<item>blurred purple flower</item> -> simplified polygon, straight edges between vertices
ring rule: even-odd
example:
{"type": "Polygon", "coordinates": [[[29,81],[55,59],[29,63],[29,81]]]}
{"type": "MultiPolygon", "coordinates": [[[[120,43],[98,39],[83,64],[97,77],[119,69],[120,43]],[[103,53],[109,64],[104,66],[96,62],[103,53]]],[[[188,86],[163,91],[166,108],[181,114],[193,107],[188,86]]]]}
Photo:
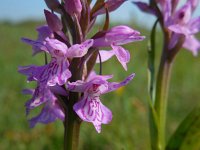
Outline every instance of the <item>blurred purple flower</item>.
{"type": "Polygon", "coordinates": [[[195,4],[193,3],[197,4],[197,1],[191,0],[189,0],[178,10],[168,19],[166,24],[169,30],[173,31],[176,34],[183,34],[185,37],[185,41],[183,45],[184,48],[188,48],[187,49],[192,51],[192,53],[196,56],[198,53],[199,48],[200,50],[200,43],[193,35],[199,32],[200,32],[200,17],[194,18],[193,20],[192,15],[192,14],[195,8],[193,5],[195,4]],[[191,45],[193,46],[189,46],[189,44],[191,45]]]}
{"type": "MultiPolygon", "coordinates": [[[[193,20],[192,15],[192,14],[198,5],[199,1],[200,0],[187,0],[186,2],[180,9],[176,10],[179,0],[156,0],[159,5],[160,10],[163,16],[163,23],[165,27],[172,31],[172,35],[169,46],[170,49],[174,47],[177,43],[179,41],[178,39],[182,36],[178,35],[181,34],[185,36],[185,41],[183,45],[183,47],[189,50],[196,56],[200,47],[200,41],[195,38],[194,34],[200,32],[200,17],[194,18],[193,20]],[[193,46],[189,46],[190,43],[193,46]]],[[[139,8],[145,12],[157,15],[158,13],[159,12],[153,13],[152,12],[156,11],[152,8],[146,3],[139,2],[135,2],[135,3],[139,8]]]]}

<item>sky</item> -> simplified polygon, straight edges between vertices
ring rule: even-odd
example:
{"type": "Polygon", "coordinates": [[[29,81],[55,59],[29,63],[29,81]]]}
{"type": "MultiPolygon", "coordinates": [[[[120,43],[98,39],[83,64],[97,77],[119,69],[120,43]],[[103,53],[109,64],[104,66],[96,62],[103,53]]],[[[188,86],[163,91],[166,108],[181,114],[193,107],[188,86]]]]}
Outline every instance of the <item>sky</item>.
{"type": "MultiPolygon", "coordinates": [[[[44,19],[43,9],[47,7],[46,6],[44,0],[1,0],[0,11],[0,21],[3,21],[18,22],[26,20],[40,20],[44,19]]],[[[143,27],[147,27],[151,26],[155,19],[153,16],[140,12],[136,6],[129,2],[126,2],[118,9],[115,12],[111,13],[111,21],[130,22],[128,23],[135,22],[140,22],[143,27]]],[[[198,7],[196,12],[195,15],[200,14],[200,7],[198,7]]],[[[183,2],[186,0],[181,0],[179,1],[183,2]]],[[[144,1],[149,1],[147,0],[141,0],[144,1]]]]}

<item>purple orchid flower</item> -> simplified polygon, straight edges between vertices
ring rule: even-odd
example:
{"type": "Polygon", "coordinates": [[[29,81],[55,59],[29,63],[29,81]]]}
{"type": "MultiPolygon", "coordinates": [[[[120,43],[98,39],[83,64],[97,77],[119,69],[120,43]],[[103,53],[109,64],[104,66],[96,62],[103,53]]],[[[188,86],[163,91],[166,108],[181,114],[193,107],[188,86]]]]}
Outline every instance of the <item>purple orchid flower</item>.
{"type": "Polygon", "coordinates": [[[200,42],[195,38],[194,34],[198,33],[200,30],[200,17],[199,17],[192,19],[192,14],[195,8],[193,3],[197,4],[197,1],[192,0],[188,0],[185,5],[184,5],[170,17],[167,23],[168,25],[168,29],[174,32],[174,34],[183,34],[185,37],[185,41],[183,45],[183,47],[191,51],[195,57],[198,53],[199,48],[200,50],[200,42]],[[190,47],[189,45],[190,43],[190,47]]]}
{"type": "Polygon", "coordinates": [[[69,48],[63,43],[55,39],[51,39],[47,38],[44,46],[47,53],[48,52],[51,56],[51,61],[49,64],[42,66],[34,66],[34,65],[22,67],[19,68],[19,72],[28,76],[28,81],[36,80],[37,81],[41,84],[51,86],[55,86],[56,84],[61,85],[65,84],[67,80],[71,77],[71,73],[68,68],[69,68],[69,63],[68,58],[82,57],[83,56],[87,53],[88,49],[93,45],[93,39],[87,40],[81,44],[76,44],[72,46],[69,48]]]}
{"type": "Polygon", "coordinates": [[[65,115],[59,104],[57,99],[52,99],[46,103],[41,112],[39,115],[35,117],[30,119],[29,122],[31,128],[32,128],[37,124],[35,123],[40,123],[47,124],[53,122],[57,119],[59,119],[63,121],[64,121],[65,115]]]}
{"type": "MultiPolygon", "coordinates": [[[[134,30],[127,26],[116,26],[105,32],[99,37],[94,37],[94,47],[104,47],[111,46],[112,48],[112,50],[108,51],[102,50],[104,51],[100,51],[100,54],[103,62],[114,56],[115,54],[118,60],[122,65],[125,70],[127,70],[127,65],[125,65],[129,62],[130,58],[130,54],[128,50],[126,50],[122,47],[119,45],[123,45],[132,42],[136,41],[140,41],[144,39],[145,37],[140,35],[140,32],[134,30]]],[[[98,64],[100,61],[98,57],[97,62],[98,64]]]]}
{"type": "Polygon", "coordinates": [[[51,39],[47,38],[46,41],[45,45],[44,45],[46,52],[50,53],[50,54],[52,58],[50,63],[46,65],[42,66],[34,66],[34,65],[22,67],[19,68],[19,72],[27,76],[28,77],[27,81],[37,81],[38,85],[33,94],[33,96],[26,104],[26,111],[28,116],[29,111],[34,108],[44,103],[46,104],[43,109],[40,115],[30,120],[31,127],[33,127],[37,122],[46,123],[54,121],[57,117],[61,119],[61,112],[59,109],[59,107],[56,102],[54,94],[51,92],[57,93],[61,95],[63,95],[64,91],[55,87],[57,85],[62,85],[66,83],[67,79],[71,77],[71,73],[68,68],[69,67],[69,63],[68,58],[80,57],[84,56],[87,52],[88,49],[92,46],[93,42],[93,40],[88,40],[84,42],[81,44],[76,44],[69,48],[63,43],[55,39],[51,39]],[[54,114],[58,113],[58,115],[57,116],[54,114]]]}
{"type": "Polygon", "coordinates": [[[113,82],[109,83],[107,80],[113,77],[110,75],[105,76],[99,75],[93,75],[88,78],[86,82],[80,81],[80,80],[75,82],[69,83],[67,84],[67,88],[71,91],[84,93],[82,99],[73,106],[74,110],[80,118],[84,121],[93,123],[93,124],[99,134],[101,131],[101,124],[108,124],[112,119],[112,112],[105,106],[101,103],[100,99],[100,95],[103,94],[116,90],[118,88],[127,84],[133,79],[134,75],[134,74],[129,75],[124,81],[120,82],[121,83],[113,82]]]}
{"type": "MultiPolygon", "coordinates": [[[[164,20],[164,26],[170,30],[171,32],[172,30],[172,35],[169,46],[170,49],[174,47],[177,43],[180,36],[180,35],[184,35],[185,37],[185,41],[183,45],[183,47],[189,50],[196,56],[200,47],[200,41],[195,38],[194,34],[198,33],[200,30],[200,17],[194,18],[193,20],[192,15],[192,14],[196,8],[199,2],[199,0],[187,0],[187,1],[180,9],[176,10],[179,0],[157,0],[158,5],[159,4],[164,20]],[[193,46],[189,46],[190,43],[193,46]]],[[[145,12],[152,13],[154,10],[148,4],[144,3],[140,4],[142,2],[136,2],[137,6],[145,12]]]]}
{"type": "Polygon", "coordinates": [[[68,93],[63,88],[59,86],[49,87],[40,87],[43,85],[38,84],[37,88],[35,89],[25,89],[23,90],[23,94],[24,94],[32,95],[32,98],[28,101],[27,101],[25,105],[26,107],[26,115],[28,115],[30,111],[31,110],[52,99],[54,99],[55,96],[53,95],[55,94],[57,95],[68,96],[68,93]]]}
{"type": "MultiPolygon", "coordinates": [[[[40,92],[37,91],[41,88],[36,88],[36,90],[32,90],[28,89],[24,90],[23,94],[28,94],[33,95],[33,98],[28,101],[25,105],[26,107],[26,112],[28,116],[30,110],[44,103],[44,104],[43,108],[41,112],[38,116],[34,117],[29,120],[30,127],[32,128],[38,123],[43,123],[45,124],[50,123],[56,120],[57,119],[64,120],[65,116],[65,115],[59,104],[57,99],[52,92],[48,89],[46,89],[42,96],[40,92]],[[41,95],[38,95],[39,94],[41,95]]],[[[61,87],[57,86],[53,88],[56,89],[57,87],[57,93],[59,90],[59,94],[67,96],[66,95],[66,93],[61,87]]]]}

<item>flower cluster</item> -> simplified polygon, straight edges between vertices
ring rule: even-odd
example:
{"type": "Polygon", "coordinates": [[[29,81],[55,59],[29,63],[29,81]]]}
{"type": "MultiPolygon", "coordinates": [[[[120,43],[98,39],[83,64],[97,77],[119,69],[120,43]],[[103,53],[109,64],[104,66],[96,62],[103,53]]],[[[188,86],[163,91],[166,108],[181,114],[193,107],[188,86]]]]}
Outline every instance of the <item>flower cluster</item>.
{"type": "Polygon", "coordinates": [[[200,42],[195,36],[199,31],[200,33],[200,17],[192,18],[192,15],[198,5],[199,1],[200,0],[187,0],[184,5],[179,8],[178,7],[180,1],[178,0],[158,0],[154,1],[153,1],[149,4],[141,2],[134,2],[142,11],[156,15],[160,20],[164,27],[164,28],[170,32],[171,41],[170,39],[169,49],[172,49],[176,47],[180,42],[181,37],[184,37],[182,44],[183,47],[191,51],[195,56],[197,55],[199,50],[200,50],[200,42]],[[157,5],[154,5],[154,4],[156,1],[157,5]]]}
{"type": "Polygon", "coordinates": [[[46,59],[46,63],[41,66],[32,65],[19,67],[19,72],[27,76],[27,82],[35,81],[38,86],[34,89],[28,89],[24,90],[24,94],[31,94],[32,98],[25,104],[27,114],[36,107],[43,105],[43,109],[39,115],[29,120],[31,127],[34,127],[36,123],[49,123],[54,121],[57,119],[65,120],[70,109],[69,101],[73,101],[73,111],[84,121],[91,122],[99,133],[101,130],[101,124],[106,124],[110,122],[112,118],[112,114],[110,110],[100,102],[100,97],[101,95],[112,91],[129,83],[133,79],[134,74],[129,75],[124,81],[118,83],[116,82],[107,82],[108,79],[112,78],[112,75],[97,75],[93,69],[95,63],[102,63],[115,55],[126,71],[127,69],[127,64],[130,60],[130,56],[129,51],[120,46],[131,42],[144,40],[144,38],[139,32],[127,26],[116,26],[109,29],[109,12],[113,11],[119,7],[126,0],[115,0],[98,1],[93,5],[91,5],[91,1],[69,0],[65,0],[61,3],[56,0],[44,0],[51,11],[44,10],[47,24],[38,28],[37,27],[38,39],[34,40],[22,38],[22,41],[32,46],[33,51],[33,55],[43,52],[47,55],[49,55],[50,60],[46,59]],[[87,34],[88,34],[94,25],[96,18],[101,14],[106,14],[106,20],[103,29],[98,32],[89,39],[87,34]],[[74,99],[71,95],[75,92],[78,95],[79,99],[74,99]],[[113,50],[100,50],[104,47],[111,47],[113,50]]]}

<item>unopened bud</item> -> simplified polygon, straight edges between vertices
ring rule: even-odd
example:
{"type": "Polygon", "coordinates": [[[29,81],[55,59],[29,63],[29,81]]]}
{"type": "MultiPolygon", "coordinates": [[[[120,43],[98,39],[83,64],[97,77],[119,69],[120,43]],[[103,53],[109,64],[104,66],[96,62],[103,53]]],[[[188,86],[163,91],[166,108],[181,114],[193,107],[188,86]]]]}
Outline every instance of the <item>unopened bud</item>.
{"type": "Polygon", "coordinates": [[[82,10],[82,5],[80,0],[65,0],[65,10],[71,15],[75,13],[76,14],[80,14],[82,10]]]}
{"type": "Polygon", "coordinates": [[[58,0],[45,0],[45,2],[48,8],[52,10],[54,10],[58,9],[58,8],[60,4],[58,0]]]}

